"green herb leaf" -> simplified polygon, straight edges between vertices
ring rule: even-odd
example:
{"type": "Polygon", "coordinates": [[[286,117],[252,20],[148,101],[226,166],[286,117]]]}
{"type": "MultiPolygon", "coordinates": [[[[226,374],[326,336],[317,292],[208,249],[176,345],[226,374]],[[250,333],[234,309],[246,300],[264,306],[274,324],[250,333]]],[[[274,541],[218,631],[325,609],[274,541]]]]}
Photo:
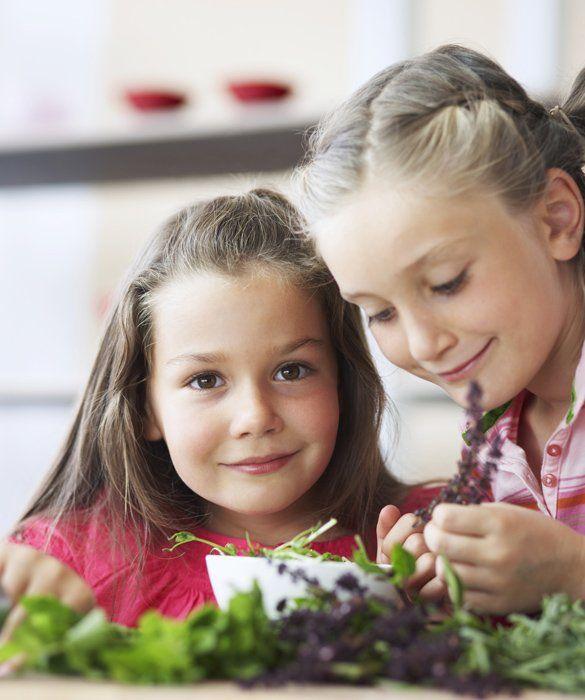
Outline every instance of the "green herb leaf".
{"type": "Polygon", "coordinates": [[[398,587],[403,588],[407,579],[415,572],[416,566],[416,560],[401,544],[397,543],[393,548],[391,552],[392,577],[391,582],[398,587]]]}
{"type": "Polygon", "coordinates": [[[464,588],[459,578],[451,566],[447,558],[441,555],[441,560],[444,565],[448,594],[455,610],[461,609],[463,602],[463,598],[464,588]]]}

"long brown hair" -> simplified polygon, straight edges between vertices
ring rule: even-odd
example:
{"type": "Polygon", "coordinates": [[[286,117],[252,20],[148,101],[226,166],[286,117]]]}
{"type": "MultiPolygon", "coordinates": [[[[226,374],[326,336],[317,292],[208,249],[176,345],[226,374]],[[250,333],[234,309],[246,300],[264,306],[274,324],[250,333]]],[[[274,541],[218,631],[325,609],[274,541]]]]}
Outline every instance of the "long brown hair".
{"type": "Polygon", "coordinates": [[[280,272],[297,285],[313,291],[323,304],[338,362],[340,390],[340,420],[338,438],[331,461],[317,485],[321,508],[314,519],[335,515],[343,527],[363,533],[372,526],[382,505],[399,500],[403,488],[387,472],[377,442],[386,401],[384,390],[369,353],[358,309],[344,302],[331,275],[315,255],[312,245],[300,232],[302,222],[293,206],[279,193],[258,189],[239,196],[221,197],[180,210],[153,237],[129,273],[114,304],[82,399],[60,455],[24,518],[42,515],[56,519],[94,511],[99,506],[104,529],[113,547],[123,542],[122,531],[131,531],[142,549],[153,543],[156,536],[187,528],[205,520],[206,502],[190,490],[176,474],[164,441],[149,443],[143,436],[146,388],[151,364],[153,297],[161,287],[177,277],[202,271],[217,272],[236,276],[252,269],[280,272]]]}

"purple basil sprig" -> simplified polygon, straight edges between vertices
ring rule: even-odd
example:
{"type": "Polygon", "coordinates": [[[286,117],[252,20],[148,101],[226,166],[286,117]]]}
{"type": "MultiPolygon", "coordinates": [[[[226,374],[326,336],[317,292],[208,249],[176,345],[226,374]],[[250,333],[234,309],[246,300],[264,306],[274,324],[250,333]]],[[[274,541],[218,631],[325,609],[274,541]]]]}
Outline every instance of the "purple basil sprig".
{"type": "Polygon", "coordinates": [[[491,480],[498,467],[499,461],[502,455],[500,438],[497,436],[491,441],[483,466],[479,459],[480,452],[487,443],[486,432],[482,424],[483,420],[483,412],[481,400],[483,394],[480,385],[471,381],[467,398],[467,429],[464,437],[467,444],[458,463],[457,473],[446,483],[437,496],[426,507],[417,509],[414,513],[417,517],[417,525],[425,524],[431,520],[434,508],[440,503],[473,504],[479,504],[489,496],[491,480]]]}

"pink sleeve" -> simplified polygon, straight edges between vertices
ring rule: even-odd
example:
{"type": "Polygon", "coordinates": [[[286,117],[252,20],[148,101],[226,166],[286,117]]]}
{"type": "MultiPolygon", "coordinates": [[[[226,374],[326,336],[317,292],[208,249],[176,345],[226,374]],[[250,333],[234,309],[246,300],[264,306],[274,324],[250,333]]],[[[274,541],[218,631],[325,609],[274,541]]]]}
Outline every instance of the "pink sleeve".
{"type": "Polygon", "coordinates": [[[40,517],[25,523],[13,534],[9,537],[9,541],[16,544],[24,544],[57,559],[81,575],[80,566],[81,562],[75,556],[66,538],[57,527],[53,528],[53,523],[51,519],[40,517]]]}

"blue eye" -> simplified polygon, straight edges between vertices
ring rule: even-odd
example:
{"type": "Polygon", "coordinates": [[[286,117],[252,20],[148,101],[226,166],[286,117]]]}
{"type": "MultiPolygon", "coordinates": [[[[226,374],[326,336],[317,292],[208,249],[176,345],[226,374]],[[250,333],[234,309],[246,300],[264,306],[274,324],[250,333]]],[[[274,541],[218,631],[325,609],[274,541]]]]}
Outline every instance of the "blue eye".
{"type": "Polygon", "coordinates": [[[275,375],[275,379],[278,381],[286,381],[284,382],[297,381],[306,378],[313,370],[305,365],[298,363],[289,363],[278,370],[275,375]]]}
{"type": "Polygon", "coordinates": [[[432,287],[432,291],[441,294],[449,295],[457,292],[467,279],[467,270],[463,270],[458,276],[447,282],[443,284],[432,287]]]}
{"type": "Polygon", "coordinates": [[[218,374],[209,372],[210,373],[204,373],[197,375],[190,380],[189,385],[192,388],[197,391],[201,391],[213,389],[225,385],[225,381],[218,374]]]}

